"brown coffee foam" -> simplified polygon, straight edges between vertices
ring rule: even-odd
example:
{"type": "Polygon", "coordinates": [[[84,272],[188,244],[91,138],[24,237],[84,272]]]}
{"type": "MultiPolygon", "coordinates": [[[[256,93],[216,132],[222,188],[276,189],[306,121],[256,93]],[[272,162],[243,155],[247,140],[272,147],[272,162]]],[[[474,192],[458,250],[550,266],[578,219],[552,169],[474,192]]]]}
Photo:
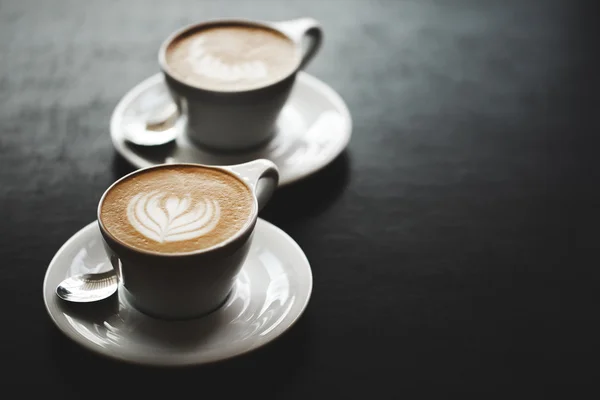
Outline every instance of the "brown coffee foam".
{"type": "Polygon", "coordinates": [[[210,90],[225,91],[245,90],[262,87],[280,80],[289,75],[298,66],[299,58],[295,45],[291,40],[275,30],[253,26],[239,25],[217,25],[189,31],[176,38],[166,49],[166,61],[170,71],[175,77],[188,84],[210,90]],[[187,59],[192,43],[199,38],[205,39],[203,47],[213,56],[218,58],[224,63],[231,65],[238,65],[245,62],[262,61],[267,67],[267,73],[265,77],[249,79],[240,79],[233,81],[226,81],[201,75],[195,72],[187,59]]]}
{"type": "Polygon", "coordinates": [[[109,233],[120,241],[136,249],[164,253],[186,253],[205,249],[221,243],[236,234],[248,221],[253,211],[254,205],[253,196],[245,184],[227,172],[198,166],[174,166],[147,170],[119,182],[108,191],[100,208],[100,216],[102,224],[109,233]],[[216,200],[219,204],[221,213],[217,226],[210,232],[197,238],[181,241],[160,243],[145,236],[139,232],[130,224],[127,214],[127,208],[132,198],[139,193],[148,193],[156,190],[182,198],[189,193],[193,200],[208,198],[216,200]]]}

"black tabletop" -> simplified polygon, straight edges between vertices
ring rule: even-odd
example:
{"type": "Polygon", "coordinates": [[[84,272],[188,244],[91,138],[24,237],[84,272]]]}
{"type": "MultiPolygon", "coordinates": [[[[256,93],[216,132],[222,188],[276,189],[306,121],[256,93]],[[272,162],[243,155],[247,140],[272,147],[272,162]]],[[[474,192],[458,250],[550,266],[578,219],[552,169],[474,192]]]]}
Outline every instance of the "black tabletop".
{"type": "Polygon", "coordinates": [[[74,1],[0,1],[0,227],[2,326],[0,330],[3,384],[20,385],[21,395],[40,385],[63,398],[161,393],[199,398],[257,396],[269,399],[340,398],[364,399],[439,398],[468,393],[530,395],[539,399],[561,387],[593,389],[598,373],[598,264],[595,257],[599,200],[593,189],[598,173],[593,157],[597,132],[597,38],[592,1],[342,1],[74,1]],[[224,15],[274,20],[311,16],[322,22],[326,34],[323,49],[307,71],[328,83],[346,100],[353,117],[353,135],[347,150],[320,173],[278,191],[261,216],[286,231],[305,251],[314,273],[314,293],[301,321],[277,341],[247,356],[208,366],[170,370],[133,366],[104,359],[76,345],[59,332],[46,313],[41,294],[43,276],[54,253],[74,233],[94,219],[98,198],[114,180],[133,170],[112,148],[108,122],[115,105],[130,88],[158,71],[156,51],[167,34],[186,24],[224,15]]]}

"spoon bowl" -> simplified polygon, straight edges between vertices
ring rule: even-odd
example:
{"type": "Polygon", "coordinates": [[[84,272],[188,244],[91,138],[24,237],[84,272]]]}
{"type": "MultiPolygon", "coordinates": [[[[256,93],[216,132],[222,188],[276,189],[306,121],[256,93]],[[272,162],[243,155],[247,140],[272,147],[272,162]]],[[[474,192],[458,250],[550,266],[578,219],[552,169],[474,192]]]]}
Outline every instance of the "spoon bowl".
{"type": "Polygon", "coordinates": [[[57,296],[62,299],[70,302],[85,303],[103,300],[110,297],[117,291],[118,285],[118,280],[114,270],[111,270],[106,272],[93,274],[84,274],[72,276],[64,280],[57,286],[56,291],[57,296]]]}

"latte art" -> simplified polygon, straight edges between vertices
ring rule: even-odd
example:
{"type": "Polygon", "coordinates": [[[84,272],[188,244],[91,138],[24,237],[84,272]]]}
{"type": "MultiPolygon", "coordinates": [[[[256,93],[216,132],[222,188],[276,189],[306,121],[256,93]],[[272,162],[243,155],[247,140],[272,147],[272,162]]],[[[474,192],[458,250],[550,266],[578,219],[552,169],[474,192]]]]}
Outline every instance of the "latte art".
{"type": "Polygon", "coordinates": [[[101,222],[109,234],[124,244],[139,250],[173,254],[193,252],[213,247],[228,240],[240,232],[251,219],[252,214],[255,210],[255,201],[251,191],[241,180],[229,173],[218,169],[194,165],[171,166],[167,164],[163,166],[141,171],[119,181],[107,191],[99,210],[101,222]]]}
{"type": "Polygon", "coordinates": [[[204,47],[205,39],[201,37],[193,42],[190,46],[189,53],[187,59],[195,73],[213,79],[224,81],[251,80],[257,80],[267,77],[268,73],[266,64],[260,60],[243,61],[236,63],[229,63],[221,59],[218,55],[214,55],[208,52],[204,47]]]}
{"type": "Polygon", "coordinates": [[[293,73],[301,60],[295,44],[291,40],[275,30],[247,25],[226,24],[211,26],[186,32],[172,41],[166,49],[165,58],[171,74],[188,84],[202,88],[219,91],[232,91],[259,88],[278,81],[293,73]]]}
{"type": "Polygon", "coordinates": [[[197,238],[210,232],[217,226],[220,216],[220,208],[218,202],[209,199],[193,200],[189,194],[182,198],[175,196],[168,196],[158,191],[147,193],[139,193],[130,200],[127,210],[127,217],[132,226],[140,233],[150,239],[160,243],[182,241],[197,238]]]}

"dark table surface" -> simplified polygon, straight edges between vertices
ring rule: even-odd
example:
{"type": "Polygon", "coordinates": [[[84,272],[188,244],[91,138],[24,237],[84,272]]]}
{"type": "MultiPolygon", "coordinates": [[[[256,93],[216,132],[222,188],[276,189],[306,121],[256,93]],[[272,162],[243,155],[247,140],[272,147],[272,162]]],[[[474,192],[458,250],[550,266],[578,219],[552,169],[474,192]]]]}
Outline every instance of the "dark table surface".
{"type": "Polygon", "coordinates": [[[596,258],[599,199],[591,185],[599,182],[594,135],[598,133],[597,31],[591,2],[553,1],[299,1],[0,1],[0,232],[2,321],[0,348],[3,384],[20,385],[21,395],[40,385],[66,399],[126,393],[196,396],[247,397],[255,394],[267,399],[340,398],[446,398],[453,394],[504,392],[538,398],[562,388],[591,390],[598,376],[598,263],[596,258]],[[131,87],[157,71],[156,52],[165,35],[185,24],[222,15],[276,20],[313,15],[326,29],[325,46],[307,71],[330,84],[346,100],[354,120],[353,136],[347,151],[320,173],[279,191],[261,216],[288,232],[305,251],[314,271],[314,292],[303,318],[279,340],[253,354],[210,366],[172,370],[138,367],[103,359],[72,343],[58,331],[46,314],[41,294],[43,276],[54,253],[72,234],[94,219],[99,196],[114,180],[133,169],[113,151],[107,125],[115,104],[131,87]]]}

